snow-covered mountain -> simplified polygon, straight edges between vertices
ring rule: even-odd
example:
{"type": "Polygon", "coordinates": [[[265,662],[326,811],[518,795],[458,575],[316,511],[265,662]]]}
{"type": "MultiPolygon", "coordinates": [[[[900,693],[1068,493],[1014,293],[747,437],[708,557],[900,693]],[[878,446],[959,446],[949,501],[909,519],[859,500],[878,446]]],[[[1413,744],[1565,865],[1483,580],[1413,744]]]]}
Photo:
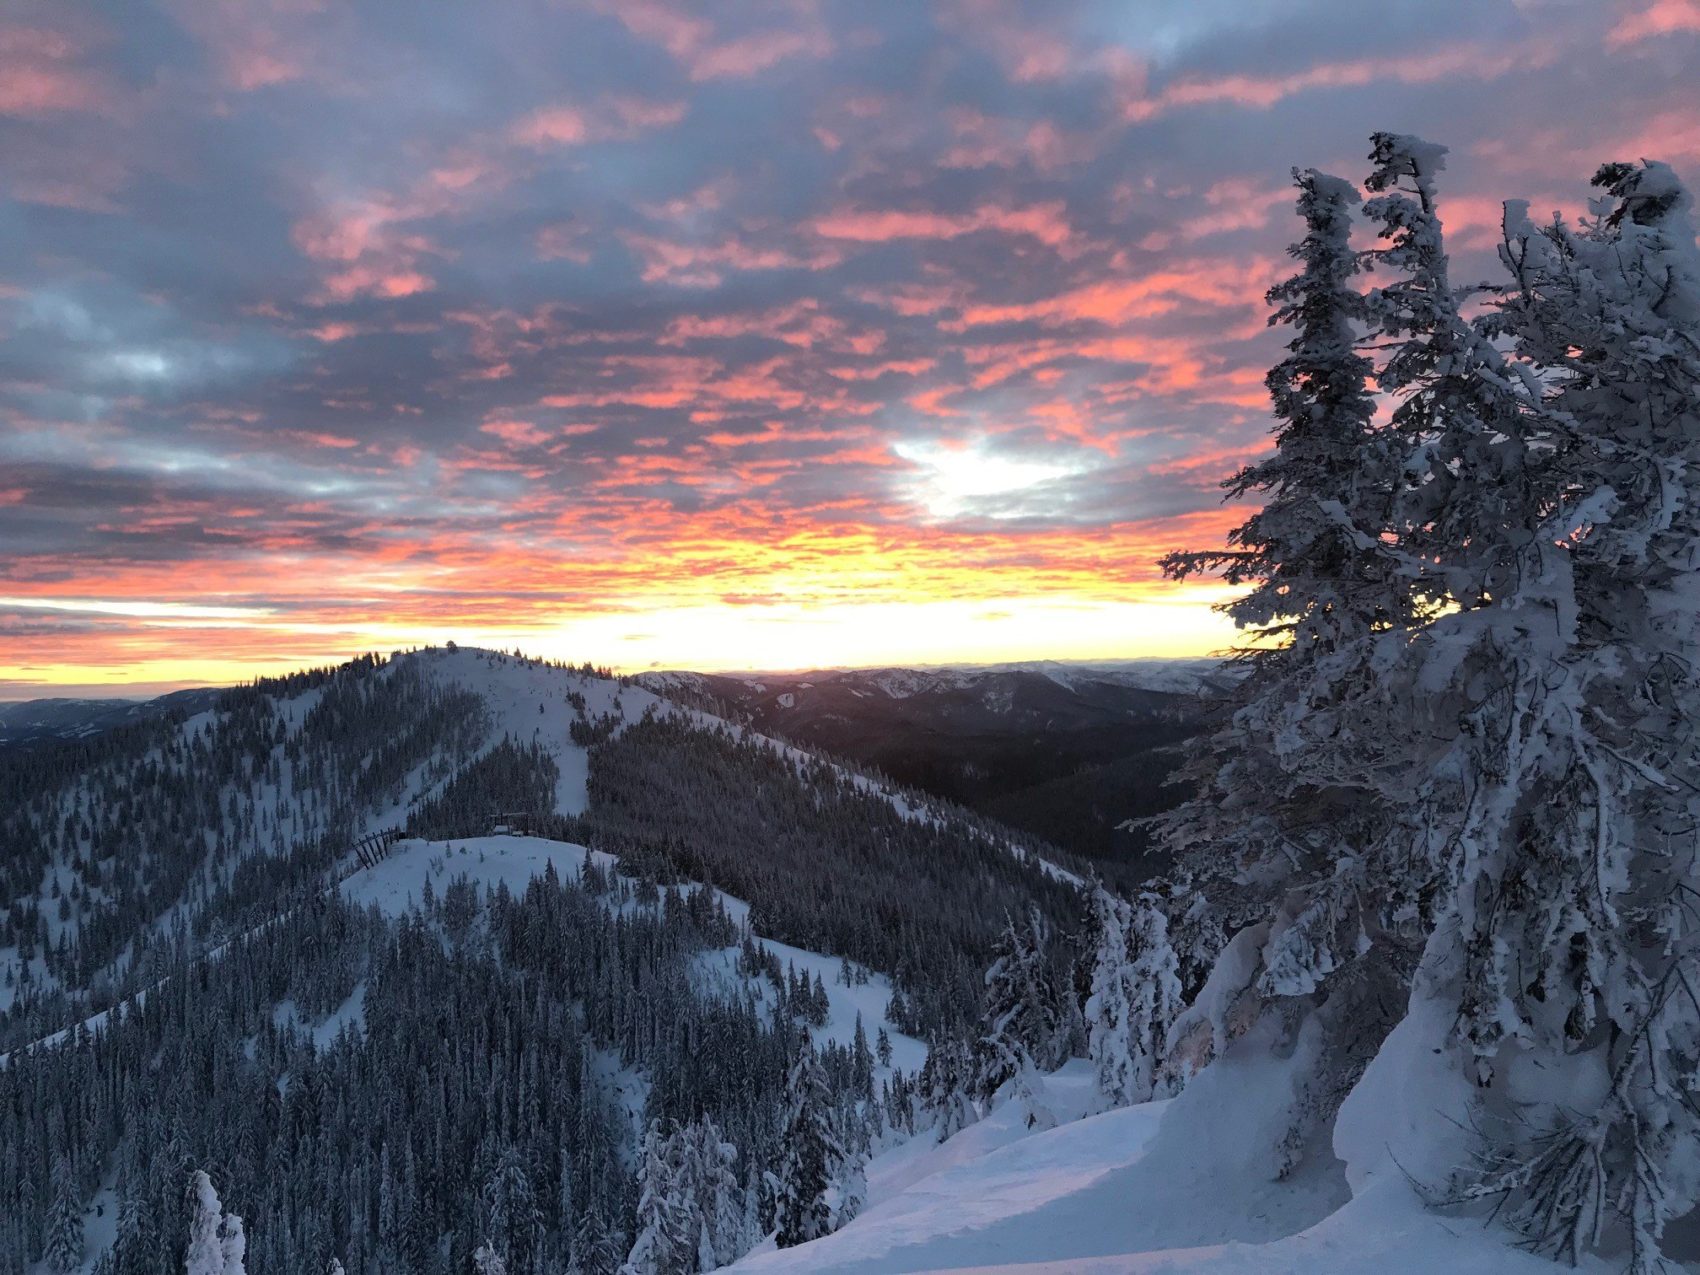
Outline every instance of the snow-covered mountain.
{"type": "Polygon", "coordinates": [[[901,699],[930,695],[965,695],[978,698],[991,713],[1009,712],[1016,707],[1003,688],[1019,684],[1028,675],[1045,679],[1071,692],[1106,686],[1179,695],[1197,695],[1228,675],[1218,659],[1152,658],[1097,662],[1032,661],[977,665],[865,668],[778,672],[739,672],[712,674],[675,670],[643,673],[636,680],[660,692],[679,691],[713,694],[726,689],[729,683],[742,683],[754,695],[796,695],[799,690],[822,690],[839,686],[856,696],[901,699]]]}
{"type": "MultiPolygon", "coordinates": [[[[651,872],[677,873],[700,860],[667,863],[653,845],[696,817],[655,808],[661,793],[640,793],[647,781],[677,787],[682,804],[699,782],[722,796],[733,777],[711,766],[635,776],[667,754],[718,749],[720,767],[770,768],[802,793],[835,782],[913,827],[947,826],[965,842],[997,847],[1000,856],[1038,863],[1056,852],[965,816],[928,810],[923,796],[891,787],[618,679],[493,652],[429,650],[231,691],[188,716],[182,709],[208,703],[202,693],[133,722],[137,730],[27,750],[0,768],[0,790],[14,799],[0,810],[0,838],[13,851],[0,865],[0,897],[14,942],[0,946],[0,969],[10,974],[0,1010],[28,991],[61,990],[65,966],[76,965],[75,991],[98,973],[124,980],[136,962],[136,935],[156,937],[193,916],[207,930],[268,906],[270,897],[348,868],[359,838],[395,827],[482,834],[512,809],[536,827],[587,835],[595,829],[651,872]],[[592,755],[603,759],[600,802],[592,802],[592,755]],[[533,774],[517,777],[504,763],[521,753],[533,774]]],[[[720,880],[757,875],[761,864],[719,863],[720,880]]]]}
{"type": "MultiPolygon", "coordinates": [[[[88,739],[43,743],[0,757],[5,1005],[0,1006],[0,1125],[0,1194],[26,1203],[0,1215],[0,1254],[30,1275],[174,1270],[191,1226],[242,1230],[249,1270],[467,1271],[480,1251],[536,1272],[699,1269],[817,1272],[958,1271],[1341,1275],[1372,1269],[1455,1275],[1546,1270],[1473,1214],[1426,1209],[1406,1177],[1435,1120],[1465,1122],[1470,1107],[1435,1067],[1422,1020],[1400,1027],[1332,1124],[1310,1120],[1314,1032],[1287,1040],[1223,961],[1189,1013],[1219,1052],[1176,1098],[1116,1107],[1086,1059],[1080,997],[1093,939],[1075,863],[1000,826],[707,711],[711,686],[626,681],[489,651],[433,650],[265,683],[88,739]],[[959,1041],[1002,1031],[997,986],[1046,1001],[1056,1054],[982,1090],[995,1047],[962,1072],[959,1041]],[[792,1149],[817,1137],[822,1237],[778,1249],[771,1233],[806,1167],[792,1149]],[[188,1169],[206,1170],[226,1222],[183,1206],[188,1169]]],[[[991,679],[1043,679],[1061,696],[1108,684],[1019,669],[898,687],[891,704],[985,693],[991,679]]],[[[806,710],[818,683],[751,692],[806,710]]],[[[1136,699],[1161,721],[1167,691],[1124,685],[1136,699]]],[[[859,676],[834,689],[873,693],[859,676]]]]}
{"type": "Polygon", "coordinates": [[[731,1173],[696,1164],[717,1183],[715,1251],[729,1261],[759,1238],[764,1173],[776,1170],[796,1120],[855,1134],[837,1160],[848,1200],[863,1152],[900,1140],[914,1121],[924,1037],[974,1013],[1000,918],[1036,908],[1061,930],[1078,924],[1078,874],[1023,836],[614,678],[487,651],[430,650],[237,688],[192,715],[170,711],[85,739],[41,742],[0,756],[0,1128],[0,1198],[32,1201],[0,1215],[0,1255],[13,1269],[124,1272],[169,1268],[186,1242],[183,1158],[205,1169],[224,1209],[243,1215],[251,1270],[321,1269],[335,1255],[348,1269],[460,1270],[493,1233],[509,1255],[557,1269],[608,1269],[645,1241],[645,1157],[668,1163],[724,1144],[731,1173]],[[823,1106],[787,1113],[787,1076],[805,1039],[823,1106]],[[99,1134],[70,1136],[94,1111],[99,1134]],[[346,1141],[350,1118],[373,1137],[346,1141]]]}

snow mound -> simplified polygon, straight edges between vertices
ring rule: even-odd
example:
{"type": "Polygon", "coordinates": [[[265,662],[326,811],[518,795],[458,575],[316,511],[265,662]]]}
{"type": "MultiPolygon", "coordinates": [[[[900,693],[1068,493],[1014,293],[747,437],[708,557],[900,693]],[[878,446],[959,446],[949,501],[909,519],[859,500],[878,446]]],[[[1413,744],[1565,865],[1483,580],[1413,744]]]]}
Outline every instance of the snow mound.
{"type": "MultiPolygon", "coordinates": [[[[1179,1097],[1087,1116],[1096,1094],[1088,1064],[1077,1061],[1045,1080],[1041,1100],[1066,1123],[1039,1133],[1026,1129],[1021,1104],[1012,1102],[938,1146],[925,1134],[878,1157],[869,1168],[869,1208],[837,1234],[788,1250],[764,1246],[729,1269],[736,1271],[866,1275],[929,1271],[1010,1275],[1322,1275],[1552,1275],[1553,1263],[1512,1248],[1507,1234],[1475,1217],[1453,1217],[1424,1208],[1403,1179],[1377,1174],[1353,1197],[1346,1186],[1345,1166],[1323,1148],[1281,1181],[1251,1148],[1264,1144],[1299,1067],[1302,1044],[1285,1060],[1265,1050],[1235,1050],[1198,1075],[1179,1097]]],[[[1591,1259],[1579,1269],[1602,1274],[1611,1267],[1591,1259]]]]}

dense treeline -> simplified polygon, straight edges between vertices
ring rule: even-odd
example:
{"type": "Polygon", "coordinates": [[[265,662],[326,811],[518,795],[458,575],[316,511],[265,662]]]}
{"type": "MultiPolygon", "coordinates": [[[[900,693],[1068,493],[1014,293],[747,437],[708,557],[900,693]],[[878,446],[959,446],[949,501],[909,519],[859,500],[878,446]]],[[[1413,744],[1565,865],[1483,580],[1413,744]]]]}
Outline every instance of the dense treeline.
{"type": "MultiPolygon", "coordinates": [[[[501,887],[482,899],[448,853],[419,909],[395,921],[330,899],[287,915],[210,960],[183,966],[112,1026],[11,1060],[0,1072],[0,1269],[18,1272],[46,1250],[51,1222],[107,1185],[117,1194],[117,1240],[98,1268],[106,1275],[181,1269],[190,1217],[182,1194],[193,1168],[208,1170],[228,1208],[246,1219],[249,1262],[258,1271],[320,1271],[336,1256],[348,1272],[464,1272],[477,1246],[491,1246],[513,1271],[611,1271],[632,1244],[640,1206],[636,1186],[638,1130],[710,1122],[729,1146],[738,1183],[760,1183],[760,1170],[778,1164],[789,1072],[816,1007],[748,943],[737,993],[695,991],[698,954],[738,944],[740,932],[707,890],[649,891],[593,866],[571,881],[547,872],[517,898],[501,887]],[[344,1027],[320,1049],[282,1005],[315,1022],[341,1007],[344,1027]]],[[[855,1130],[854,1101],[872,1096],[871,1056],[861,1040],[857,1051],[827,1047],[824,1074],[834,1077],[835,1128],[855,1130]]],[[[758,1228],[774,1205],[739,1186],[737,1204],[758,1228]]]]}
{"type": "Polygon", "coordinates": [[[710,882],[751,903],[753,926],[764,935],[813,950],[840,953],[893,976],[898,988],[892,1021],[922,1035],[957,1026],[978,1013],[982,976],[1002,921],[1035,905],[1055,927],[1078,930],[1083,909],[1076,888],[1012,852],[1005,833],[964,813],[906,815],[864,781],[808,754],[780,752],[761,738],[671,715],[653,715],[631,725],[591,751],[590,810],[578,831],[593,845],[618,854],[631,871],[710,882]]]}
{"type": "MultiPolygon", "coordinates": [[[[450,1272],[499,1255],[509,1272],[610,1271],[626,1260],[686,1271],[729,1260],[775,1228],[795,1239],[843,1224],[861,1205],[861,1162],[889,1129],[907,1133],[972,1076],[933,1075],[931,1105],[916,1079],[890,1067],[890,1039],[858,1027],[853,1044],[810,1043],[829,1011],[822,979],[784,966],[729,919],[704,881],[747,900],[754,931],[891,974],[890,1018],[903,1029],[980,1050],[985,966],[999,957],[999,928],[1013,915],[1048,935],[1031,985],[1065,1008],[1032,1057],[1051,1063],[1084,1046],[1078,1008],[1079,890],[969,812],[909,808],[846,767],[683,713],[589,714],[584,690],[567,692],[572,740],[589,750],[589,811],[561,815],[558,760],[538,739],[492,738],[489,708],[424,660],[370,660],[232,691],[194,721],[153,723],[75,748],[20,750],[0,778],[19,799],[0,824],[33,865],[5,918],[17,1003],[0,1022],[0,1049],[40,1038],[109,1004],[125,1004],[117,1020],[0,1065],[0,1272],[45,1258],[52,1269],[75,1269],[88,1202],[118,1209],[116,1244],[100,1259],[103,1275],[181,1268],[192,1222],[184,1186],[202,1169],[231,1217],[241,1216],[252,1269],[450,1272]],[[350,909],[335,889],[359,831],[381,824],[449,843],[516,819],[536,831],[616,853],[620,866],[481,900],[446,855],[418,912],[398,920],[350,909]],[[53,915],[42,915],[40,882],[95,864],[99,888],[76,885],[53,915]]],[[[844,961],[841,982],[866,982],[867,971],[844,961]]]]}
{"type": "Polygon", "coordinates": [[[127,989],[157,978],[159,961],[186,944],[210,942],[275,910],[279,896],[315,885],[367,815],[445,777],[481,741],[487,729],[482,701],[469,691],[437,684],[415,663],[366,657],[334,670],[319,670],[225,692],[214,711],[188,721],[157,720],[87,742],[18,750],[0,757],[0,979],[3,983],[0,1045],[31,1039],[127,989]],[[70,989],[91,991],[94,1000],[66,995],[70,989]]]}
{"type": "Polygon", "coordinates": [[[436,839],[484,834],[509,814],[521,814],[534,824],[552,822],[559,769],[551,756],[537,743],[522,745],[506,738],[456,772],[443,791],[414,810],[407,822],[408,835],[436,839]]]}

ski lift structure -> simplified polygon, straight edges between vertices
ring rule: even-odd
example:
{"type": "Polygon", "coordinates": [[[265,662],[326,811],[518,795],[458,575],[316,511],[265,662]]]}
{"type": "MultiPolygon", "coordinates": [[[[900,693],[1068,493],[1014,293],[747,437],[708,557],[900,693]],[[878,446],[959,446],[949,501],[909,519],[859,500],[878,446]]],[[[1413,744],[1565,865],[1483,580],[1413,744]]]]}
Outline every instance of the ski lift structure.
{"type": "Polygon", "coordinates": [[[511,811],[498,814],[496,823],[492,826],[491,835],[538,836],[538,818],[535,811],[511,811]]]}
{"type": "Polygon", "coordinates": [[[355,851],[361,866],[365,868],[373,868],[386,857],[394,843],[403,837],[402,828],[395,827],[364,836],[355,842],[355,851]]]}

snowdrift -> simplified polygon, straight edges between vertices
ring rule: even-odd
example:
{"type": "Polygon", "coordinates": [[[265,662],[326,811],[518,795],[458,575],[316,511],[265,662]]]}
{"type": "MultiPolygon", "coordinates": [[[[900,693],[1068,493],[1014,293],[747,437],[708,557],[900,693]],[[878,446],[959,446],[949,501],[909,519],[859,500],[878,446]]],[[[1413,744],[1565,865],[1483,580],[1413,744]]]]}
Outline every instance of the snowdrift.
{"type": "MultiPolygon", "coordinates": [[[[1356,1275],[1553,1275],[1554,1263],[1516,1250],[1506,1232],[1479,1216],[1452,1216],[1425,1208],[1386,1152],[1368,1145],[1439,1093],[1396,1088],[1419,1079],[1419,1066],[1404,1066],[1362,1092],[1374,1110],[1358,1110],[1341,1127],[1363,1144],[1340,1149],[1371,1162],[1351,1165],[1323,1147],[1280,1182],[1253,1148],[1263,1146],[1299,1069],[1293,1058],[1277,1059],[1248,1040],[1207,1069],[1177,1098],[1089,1115],[1098,1099],[1089,1065],[1078,1060],[1046,1079],[1042,1101],[1066,1124],[1030,1133],[1020,1103],[1008,1102],[940,1146],[924,1135],[877,1158],[869,1169],[870,1207],[841,1231],[816,1242],[781,1251],[766,1246],[729,1269],[741,1272],[807,1272],[817,1275],[892,1275],[901,1271],[1002,1272],[1006,1275],[1356,1275]]],[[[1602,1274],[1615,1268],[1593,1260],[1580,1269],[1602,1274]]]]}

